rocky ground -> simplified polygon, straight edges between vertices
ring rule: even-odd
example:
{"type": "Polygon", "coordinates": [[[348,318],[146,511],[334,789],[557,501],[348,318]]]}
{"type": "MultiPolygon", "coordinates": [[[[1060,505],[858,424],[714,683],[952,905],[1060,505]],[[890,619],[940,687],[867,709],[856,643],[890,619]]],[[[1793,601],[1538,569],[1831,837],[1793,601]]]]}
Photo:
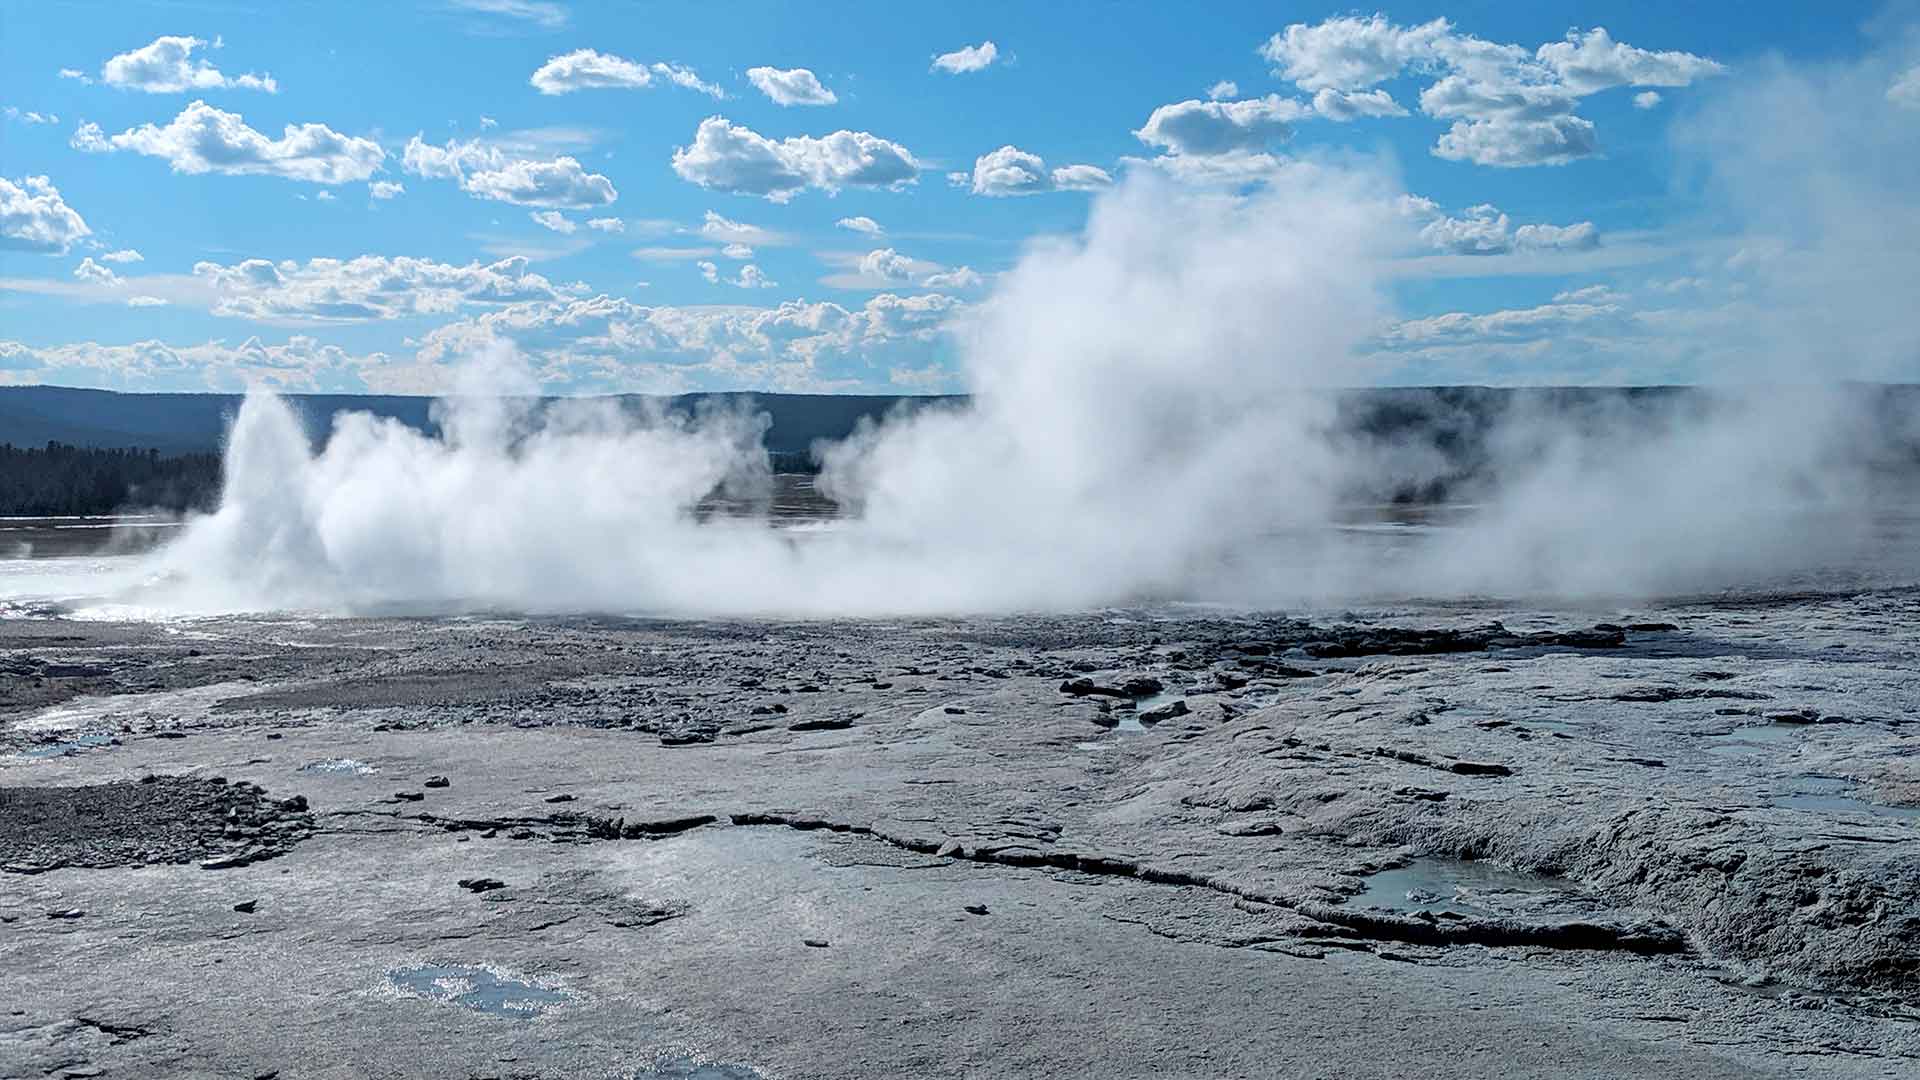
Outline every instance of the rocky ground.
{"type": "Polygon", "coordinates": [[[0,623],[0,1076],[605,1077],[1912,1076],[1920,1073],[1920,695],[1920,593],[1882,591],[1686,602],[1619,612],[1435,608],[1318,613],[1306,621],[1181,609],[956,621],[709,623],[598,619],[240,619],[121,625],[52,617],[0,623]]]}

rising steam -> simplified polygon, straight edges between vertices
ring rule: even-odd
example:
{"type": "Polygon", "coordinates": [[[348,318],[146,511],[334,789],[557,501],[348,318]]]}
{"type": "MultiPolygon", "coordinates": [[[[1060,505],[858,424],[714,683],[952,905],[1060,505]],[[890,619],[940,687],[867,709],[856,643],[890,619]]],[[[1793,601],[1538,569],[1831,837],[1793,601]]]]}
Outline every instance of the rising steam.
{"type": "Polygon", "coordinates": [[[1682,130],[1714,156],[1706,171],[1728,207],[1810,205],[1819,211],[1742,239],[1750,312],[1727,325],[1673,325],[1674,345],[1753,388],[1695,394],[1658,409],[1519,409],[1505,416],[1490,442],[1492,487],[1464,523],[1410,545],[1383,545],[1342,527],[1342,502],[1382,472],[1431,469],[1416,447],[1359,445],[1338,436],[1332,387],[1366,381],[1353,360],[1393,321],[1392,265],[1409,240],[1384,173],[1364,166],[1290,165],[1252,195],[1201,194],[1138,175],[1096,201],[1083,237],[1045,241],[1028,252],[959,330],[970,408],[899,416],[826,451],[822,486],[855,512],[835,529],[800,535],[691,512],[715,488],[749,495],[768,478],[752,415],[635,416],[602,402],[538,403],[505,356],[477,359],[468,385],[442,403],[438,438],[365,415],[343,414],[317,453],[290,407],[266,392],[249,394],[230,435],[224,502],[154,557],[144,600],[177,610],[508,610],[820,615],[1065,609],[1175,598],[1267,606],[1393,596],[1637,596],[1811,579],[1855,561],[1873,542],[1876,470],[1901,454],[1901,422],[1837,379],[1909,369],[1919,348],[1909,306],[1890,294],[1920,278],[1920,222],[1903,185],[1832,172],[1850,154],[1914,163],[1914,135],[1845,128],[1829,156],[1804,150],[1811,127],[1743,122],[1756,103],[1855,93],[1852,76],[1764,72],[1682,130]],[[1766,141],[1792,138],[1792,154],[1772,153],[1766,141]]]}

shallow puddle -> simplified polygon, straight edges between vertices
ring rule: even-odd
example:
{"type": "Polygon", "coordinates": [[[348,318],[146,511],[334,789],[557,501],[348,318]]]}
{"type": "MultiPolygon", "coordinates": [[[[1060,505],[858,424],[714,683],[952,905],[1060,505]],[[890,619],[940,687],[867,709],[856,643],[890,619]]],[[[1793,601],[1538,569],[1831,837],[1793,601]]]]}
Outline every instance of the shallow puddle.
{"type": "Polygon", "coordinates": [[[661,1062],[634,1074],[634,1080],[648,1080],[652,1078],[679,1080],[762,1080],[762,1074],[747,1066],[719,1063],[702,1063],[689,1058],[678,1058],[661,1062]]]}
{"type": "Polygon", "coordinates": [[[1716,756],[1732,756],[1783,753],[1782,748],[1794,745],[1807,729],[1807,725],[1774,723],[1738,727],[1723,735],[1711,736],[1705,751],[1716,756]]]}
{"type": "Polygon", "coordinates": [[[566,1003],[570,996],[565,992],[501,975],[482,967],[423,965],[388,971],[388,979],[397,988],[407,993],[439,1002],[452,1003],[484,1013],[526,1018],[537,1015],[550,1007],[566,1003]]]}
{"type": "Polygon", "coordinates": [[[115,740],[112,736],[103,734],[89,734],[78,736],[70,740],[38,746],[22,751],[21,756],[31,759],[46,759],[64,757],[113,745],[115,740]]]}
{"type": "Polygon", "coordinates": [[[1515,871],[1484,862],[1421,857],[1402,867],[1380,871],[1364,878],[1364,890],[1351,901],[1356,905],[1400,912],[1451,911],[1467,914],[1503,915],[1563,905],[1573,897],[1552,878],[1515,871]]]}
{"type": "Polygon", "coordinates": [[[1794,782],[1796,791],[1773,800],[1774,807],[1812,812],[1864,815],[1882,819],[1920,824],[1920,807],[1895,806],[1873,803],[1855,794],[1859,789],[1855,782],[1843,778],[1825,777],[1802,777],[1794,782]]]}

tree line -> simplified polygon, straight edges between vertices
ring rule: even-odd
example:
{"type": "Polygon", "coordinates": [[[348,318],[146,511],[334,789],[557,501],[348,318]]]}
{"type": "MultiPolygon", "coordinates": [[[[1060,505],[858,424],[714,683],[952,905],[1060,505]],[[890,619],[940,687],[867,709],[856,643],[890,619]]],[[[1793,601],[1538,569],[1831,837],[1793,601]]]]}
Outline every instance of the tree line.
{"type": "Polygon", "coordinates": [[[75,516],[108,514],[129,510],[212,510],[217,504],[221,486],[221,456],[215,453],[160,454],[156,448],[106,449],[79,447],[51,441],[42,448],[20,447],[0,442],[0,516],[75,516]]]}

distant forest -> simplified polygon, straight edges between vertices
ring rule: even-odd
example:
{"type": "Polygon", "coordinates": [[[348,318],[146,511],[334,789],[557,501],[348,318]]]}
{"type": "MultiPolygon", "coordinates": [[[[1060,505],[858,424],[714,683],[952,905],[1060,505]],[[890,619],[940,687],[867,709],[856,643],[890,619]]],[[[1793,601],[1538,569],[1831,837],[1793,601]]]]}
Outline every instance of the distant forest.
{"type": "Polygon", "coordinates": [[[162,456],[157,449],[101,449],[76,447],[54,441],[41,448],[23,448],[0,442],[0,513],[9,516],[77,516],[106,514],[128,510],[210,510],[217,504],[221,481],[221,457],[213,453],[191,453],[162,456]]]}

